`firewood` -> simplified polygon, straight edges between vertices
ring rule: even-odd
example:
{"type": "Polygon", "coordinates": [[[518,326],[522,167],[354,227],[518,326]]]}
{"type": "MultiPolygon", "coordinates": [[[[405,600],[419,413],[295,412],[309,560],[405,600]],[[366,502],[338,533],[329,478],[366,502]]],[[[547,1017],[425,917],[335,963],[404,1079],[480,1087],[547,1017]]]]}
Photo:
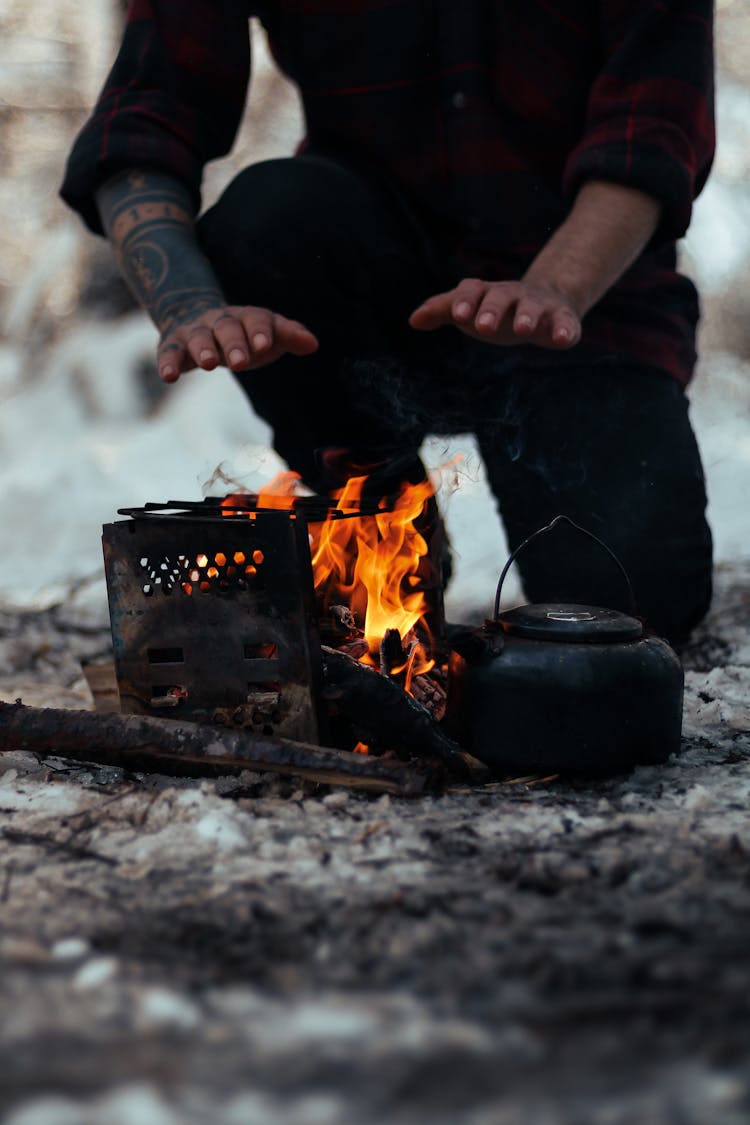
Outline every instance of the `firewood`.
{"type": "Polygon", "coordinates": [[[333,605],[328,608],[327,615],[321,616],[319,623],[319,628],[321,643],[329,644],[335,647],[352,642],[364,644],[364,651],[367,651],[367,645],[363,638],[363,631],[359,629],[353,613],[346,605],[333,605]]]}
{"type": "Polygon", "coordinates": [[[387,629],[380,645],[379,654],[380,672],[382,676],[390,677],[394,669],[404,665],[406,658],[403,648],[402,640],[398,629],[393,628],[387,629]]]}
{"type": "Polygon", "coordinates": [[[361,660],[369,651],[369,646],[365,638],[348,641],[336,646],[337,650],[357,661],[361,660]]]}
{"type": "Polygon", "coordinates": [[[407,763],[356,754],[290,740],[234,732],[178,720],[132,715],[101,714],[84,711],[33,708],[0,701],[0,752],[25,751],[56,754],[81,761],[132,766],[134,759],[147,759],[154,771],[168,772],[169,762],[196,763],[213,773],[216,766],[266,771],[301,777],[323,783],[413,798],[442,788],[442,771],[431,763],[407,763]]]}
{"type": "Polygon", "coordinates": [[[329,609],[329,616],[334,625],[342,636],[350,636],[356,634],[361,635],[361,630],[358,629],[354,615],[347,605],[332,605],[329,609]]]}
{"type": "Polygon", "coordinates": [[[374,744],[410,754],[440,759],[455,775],[467,776],[467,760],[460,746],[448,737],[423,706],[406,693],[396,682],[339,651],[323,646],[322,651],[326,685],[323,690],[324,698],[335,703],[340,712],[360,729],[364,730],[374,744]]]}

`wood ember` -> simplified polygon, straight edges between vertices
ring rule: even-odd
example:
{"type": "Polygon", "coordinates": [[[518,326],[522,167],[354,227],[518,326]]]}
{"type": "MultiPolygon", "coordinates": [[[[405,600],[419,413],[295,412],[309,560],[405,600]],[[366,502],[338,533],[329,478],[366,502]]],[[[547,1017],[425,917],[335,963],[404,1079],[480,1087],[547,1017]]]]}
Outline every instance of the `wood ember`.
{"type": "Polygon", "coordinates": [[[320,636],[323,643],[338,647],[342,645],[354,643],[363,645],[365,653],[368,647],[365,641],[363,631],[358,627],[353,612],[346,605],[333,605],[329,607],[327,615],[322,614],[319,623],[320,636]]]}
{"type": "Polygon", "coordinates": [[[353,659],[359,661],[368,653],[369,647],[364,638],[348,641],[336,647],[341,652],[353,659]]]}
{"type": "Polygon", "coordinates": [[[445,688],[438,680],[428,673],[414,677],[411,686],[411,693],[414,699],[428,711],[434,721],[439,722],[445,717],[447,696],[445,688]]]}
{"type": "Polygon", "coordinates": [[[156,767],[174,761],[194,763],[208,767],[223,766],[300,776],[317,782],[411,797],[441,788],[441,771],[429,763],[409,764],[288,740],[234,733],[192,723],[134,715],[127,716],[47,708],[41,709],[0,702],[0,753],[19,750],[58,754],[80,760],[131,766],[133,758],[150,758],[156,767]]]}

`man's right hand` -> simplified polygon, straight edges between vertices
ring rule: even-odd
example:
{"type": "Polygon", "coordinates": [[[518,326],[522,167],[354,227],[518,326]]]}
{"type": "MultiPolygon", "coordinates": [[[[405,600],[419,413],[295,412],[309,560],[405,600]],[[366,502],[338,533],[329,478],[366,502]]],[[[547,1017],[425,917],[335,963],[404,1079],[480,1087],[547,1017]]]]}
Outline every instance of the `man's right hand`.
{"type": "Polygon", "coordinates": [[[222,364],[234,371],[259,368],[270,364],[285,354],[304,356],[315,352],[319,346],[316,337],[302,324],[266,309],[249,306],[218,305],[212,308],[179,310],[171,324],[161,335],[157,359],[159,376],[164,382],[173,383],[185,372],[197,367],[210,371],[222,364]]]}

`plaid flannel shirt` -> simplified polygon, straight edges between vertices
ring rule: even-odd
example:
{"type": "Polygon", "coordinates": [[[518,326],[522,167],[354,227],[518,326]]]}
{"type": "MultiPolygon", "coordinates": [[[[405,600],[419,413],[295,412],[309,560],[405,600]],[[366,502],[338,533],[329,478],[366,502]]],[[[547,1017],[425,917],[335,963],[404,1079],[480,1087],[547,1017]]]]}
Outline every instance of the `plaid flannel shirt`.
{"type": "Polygon", "coordinates": [[[593,177],[638,188],[660,200],[664,211],[659,231],[638,261],[584,319],[584,340],[601,352],[645,363],[687,382],[693,367],[698,303],[693,284],[677,273],[675,242],[687,230],[693,200],[705,182],[714,152],[712,0],[252,0],[132,0],[120,51],[94,112],[79,135],[69,159],[62,195],[95,232],[102,232],[94,192],[109,176],[133,166],[149,166],[175,175],[189,187],[198,210],[204,163],[230,151],[241,119],[250,71],[248,17],[258,16],[266,28],[277,63],[301,90],[308,148],[339,156],[392,181],[455,261],[460,275],[496,280],[517,279],[566,215],[577,190],[593,177]]]}

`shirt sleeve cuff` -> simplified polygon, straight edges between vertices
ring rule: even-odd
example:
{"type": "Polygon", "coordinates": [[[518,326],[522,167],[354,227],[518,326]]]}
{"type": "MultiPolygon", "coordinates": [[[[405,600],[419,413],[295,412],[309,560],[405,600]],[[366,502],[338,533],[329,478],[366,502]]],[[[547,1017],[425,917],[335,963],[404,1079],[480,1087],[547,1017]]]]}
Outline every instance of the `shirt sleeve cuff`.
{"type": "Polygon", "coordinates": [[[75,143],[68,160],[60,193],[64,201],[79,214],[88,228],[95,234],[104,234],[95,194],[105,182],[116,174],[135,168],[155,169],[178,178],[190,192],[196,214],[200,211],[203,160],[174,130],[162,123],[162,114],[152,109],[141,108],[137,110],[124,109],[102,120],[99,115],[85,126],[75,143]]]}
{"type": "Polygon", "coordinates": [[[653,240],[655,244],[676,241],[686,233],[690,221],[695,190],[695,157],[690,143],[682,131],[660,120],[639,122],[631,137],[626,130],[622,136],[601,141],[585,138],[570,156],[564,172],[563,187],[566,196],[571,202],[586,181],[598,179],[638,189],[658,200],[662,205],[661,221],[653,240]]]}

